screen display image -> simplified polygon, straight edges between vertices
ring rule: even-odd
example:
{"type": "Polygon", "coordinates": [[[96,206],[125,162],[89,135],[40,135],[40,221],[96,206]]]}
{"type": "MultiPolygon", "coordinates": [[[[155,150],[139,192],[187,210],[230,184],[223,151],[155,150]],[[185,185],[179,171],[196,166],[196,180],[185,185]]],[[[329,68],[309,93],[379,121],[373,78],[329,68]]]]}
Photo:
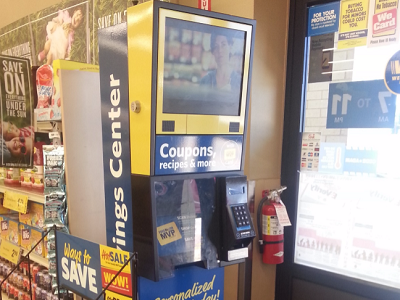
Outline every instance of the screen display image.
{"type": "Polygon", "coordinates": [[[218,115],[236,116],[240,115],[240,107],[242,95],[244,59],[245,55],[246,31],[197,23],[167,17],[165,20],[163,90],[163,113],[183,114],[218,115]]]}

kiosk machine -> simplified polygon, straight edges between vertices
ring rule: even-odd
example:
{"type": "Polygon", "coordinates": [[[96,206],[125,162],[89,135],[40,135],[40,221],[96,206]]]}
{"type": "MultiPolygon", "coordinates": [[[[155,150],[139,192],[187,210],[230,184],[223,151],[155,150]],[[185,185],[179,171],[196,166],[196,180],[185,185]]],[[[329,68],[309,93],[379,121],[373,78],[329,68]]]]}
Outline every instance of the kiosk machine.
{"type": "Polygon", "coordinates": [[[133,246],[139,257],[138,275],[156,281],[173,276],[175,267],[188,264],[195,264],[210,268],[241,262],[248,254],[248,245],[256,235],[247,204],[247,180],[243,173],[251,72],[256,21],[158,1],[150,1],[132,7],[127,10],[129,105],[133,246]]]}

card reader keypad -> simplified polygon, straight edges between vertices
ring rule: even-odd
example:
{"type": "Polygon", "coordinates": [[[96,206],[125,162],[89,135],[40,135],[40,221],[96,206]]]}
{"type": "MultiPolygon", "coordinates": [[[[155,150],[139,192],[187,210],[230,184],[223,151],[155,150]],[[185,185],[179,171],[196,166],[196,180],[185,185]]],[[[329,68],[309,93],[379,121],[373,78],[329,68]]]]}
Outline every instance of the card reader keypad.
{"type": "Polygon", "coordinates": [[[248,215],[246,205],[236,205],[238,206],[233,206],[232,209],[233,215],[235,219],[237,227],[246,227],[250,226],[250,216],[248,215]]]}

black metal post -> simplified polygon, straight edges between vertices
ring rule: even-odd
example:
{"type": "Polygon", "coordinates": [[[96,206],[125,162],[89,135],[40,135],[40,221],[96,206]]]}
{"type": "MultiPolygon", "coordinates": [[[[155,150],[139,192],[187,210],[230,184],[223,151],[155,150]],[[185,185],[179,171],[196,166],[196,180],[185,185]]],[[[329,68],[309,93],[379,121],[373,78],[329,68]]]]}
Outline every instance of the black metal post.
{"type": "MultiPolygon", "coordinates": [[[[60,300],[60,291],[59,278],[57,274],[56,275],[57,286],[58,296],[58,300],[60,300]]],[[[55,240],[55,245],[57,245],[57,229],[56,225],[54,225],[52,230],[54,230],[55,240]]],[[[58,269],[57,252],[58,251],[55,251],[56,268],[57,271],[58,269]]]]}
{"type": "Polygon", "coordinates": [[[32,292],[31,273],[30,262],[30,258],[29,253],[27,257],[28,259],[28,268],[29,284],[29,292],[30,298],[31,300],[33,299],[32,296],[32,292]]]}
{"type": "Polygon", "coordinates": [[[135,253],[130,256],[130,257],[120,269],[116,274],[110,281],[100,294],[98,296],[95,300],[98,300],[106,291],[109,287],[114,281],[122,271],[134,257],[135,259],[137,255],[137,253],[135,253]]]}

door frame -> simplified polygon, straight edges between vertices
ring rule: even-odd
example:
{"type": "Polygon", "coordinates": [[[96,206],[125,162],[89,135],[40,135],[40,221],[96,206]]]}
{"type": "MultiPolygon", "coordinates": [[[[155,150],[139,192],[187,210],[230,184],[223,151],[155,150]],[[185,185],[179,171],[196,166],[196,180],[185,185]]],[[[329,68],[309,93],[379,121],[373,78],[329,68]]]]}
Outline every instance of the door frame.
{"type": "Polygon", "coordinates": [[[277,266],[276,273],[275,300],[292,300],[293,279],[299,279],[352,294],[370,299],[383,300],[400,300],[400,289],[388,287],[305,266],[294,263],[294,254],[298,191],[301,142],[302,122],[304,113],[303,102],[304,89],[307,85],[303,86],[306,38],[307,30],[307,18],[308,6],[336,2],[331,0],[290,0],[290,8],[288,41],[287,64],[284,116],[284,127],[282,149],[281,183],[289,188],[281,195],[284,201],[293,226],[285,228],[285,243],[284,247],[285,257],[285,262],[277,266]]]}

